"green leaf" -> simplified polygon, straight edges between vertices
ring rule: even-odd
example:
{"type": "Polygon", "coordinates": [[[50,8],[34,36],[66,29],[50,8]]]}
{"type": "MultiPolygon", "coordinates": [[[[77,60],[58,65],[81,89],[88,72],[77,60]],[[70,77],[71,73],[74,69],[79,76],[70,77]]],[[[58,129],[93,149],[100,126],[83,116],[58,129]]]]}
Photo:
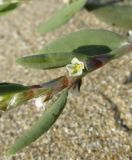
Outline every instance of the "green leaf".
{"type": "MultiPolygon", "coordinates": [[[[88,47],[93,45],[104,46],[108,47],[111,51],[112,50],[119,47],[122,43],[126,41],[124,38],[117,34],[113,32],[101,29],[85,29],[83,30],[79,30],[81,31],[71,33],[56,40],[50,43],[45,47],[41,50],[40,51],[39,53],[47,53],[64,52],[69,52],[76,51],[80,52],[79,48],[83,48],[84,47],[86,53],[87,49],[86,47],[88,46],[88,47]]],[[[84,52],[82,49],[82,53],[84,52]]]]}
{"type": "Polygon", "coordinates": [[[45,22],[38,27],[38,32],[42,34],[43,33],[49,32],[56,29],[57,28],[64,24],[68,21],[70,20],[70,18],[84,6],[86,2],[86,0],[78,0],[68,5],[66,5],[56,13],[46,22],[45,22]]]}
{"type": "Polygon", "coordinates": [[[25,86],[20,84],[10,83],[0,83],[0,110],[4,111],[9,110],[9,109],[17,106],[20,102],[21,100],[22,102],[22,96],[19,95],[25,95],[23,94],[27,92],[24,91],[28,91],[31,87],[29,86],[25,86]]]}
{"type": "Polygon", "coordinates": [[[47,54],[43,54],[28,56],[23,57],[18,59],[17,62],[18,63],[22,65],[27,66],[32,68],[43,69],[49,69],[61,67],[65,65],[69,62],[70,62],[73,57],[72,53],[67,52],[67,53],[58,52],[58,53],[47,54]]]}
{"type": "Polygon", "coordinates": [[[0,5],[0,16],[4,15],[10,11],[11,11],[18,7],[21,1],[22,0],[17,0],[16,2],[12,2],[9,0],[5,0],[3,4],[0,5]]]}
{"type": "Polygon", "coordinates": [[[65,66],[69,63],[70,63],[73,58],[76,57],[80,60],[83,61],[84,61],[89,58],[95,56],[95,55],[104,54],[111,51],[110,49],[104,46],[100,46],[92,45],[93,46],[83,47],[81,49],[81,47],[76,50],[74,51],[76,52],[62,52],[46,54],[41,54],[37,55],[27,56],[21,58],[17,60],[17,62],[23,65],[34,68],[39,69],[51,69],[65,66]],[[79,52],[80,50],[80,54],[79,52]]]}
{"type": "Polygon", "coordinates": [[[47,131],[55,122],[60,114],[63,110],[65,106],[67,99],[68,93],[68,89],[64,90],[57,100],[56,100],[54,104],[48,108],[47,109],[39,119],[31,128],[30,130],[25,133],[22,137],[17,140],[16,141],[9,149],[7,152],[7,155],[15,154],[16,153],[25,147],[29,145],[34,141],[37,139],[47,131]]]}
{"type": "Polygon", "coordinates": [[[4,95],[0,96],[0,111],[6,111],[8,109],[8,105],[10,101],[11,97],[12,99],[12,94],[7,94],[9,95],[4,95]]]}
{"type": "Polygon", "coordinates": [[[103,30],[82,30],[78,32],[72,33],[52,42],[39,52],[42,54],[37,55],[27,56],[20,58],[16,61],[20,64],[30,67],[40,69],[50,69],[55,68],[62,67],[71,62],[72,57],[76,57],[79,59],[83,61],[87,59],[90,56],[94,56],[107,53],[114,49],[118,48],[121,44],[125,42],[125,39],[124,39],[120,36],[119,35],[109,31],[103,30]]]}
{"type": "Polygon", "coordinates": [[[10,94],[20,92],[25,91],[31,88],[29,87],[31,86],[24,86],[19,84],[11,83],[0,83],[0,95],[10,94]]]}
{"type": "Polygon", "coordinates": [[[112,6],[108,6],[97,9],[92,11],[93,15],[94,14],[100,19],[104,21],[109,24],[114,25],[118,27],[125,28],[123,29],[129,30],[127,29],[132,29],[132,6],[122,6],[124,5],[120,6],[116,5],[114,7],[114,5],[112,6]]]}

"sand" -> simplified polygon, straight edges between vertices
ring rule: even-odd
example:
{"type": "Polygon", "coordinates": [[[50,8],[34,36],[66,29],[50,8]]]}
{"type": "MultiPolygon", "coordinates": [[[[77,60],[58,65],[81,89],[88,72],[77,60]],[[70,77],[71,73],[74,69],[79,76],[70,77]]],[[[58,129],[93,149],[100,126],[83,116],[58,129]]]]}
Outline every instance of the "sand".
{"type": "MultiPolygon", "coordinates": [[[[88,75],[84,78],[80,96],[77,97],[71,94],[69,96],[68,102],[64,111],[55,124],[47,133],[21,152],[12,157],[8,158],[4,155],[6,151],[16,138],[21,136],[33,123],[36,120],[40,117],[42,112],[37,110],[35,106],[30,104],[23,105],[3,115],[0,119],[0,160],[98,160],[132,160],[132,82],[131,78],[132,66],[132,55],[129,54],[111,62],[102,68],[88,75]]],[[[35,0],[32,2],[27,2],[23,4],[16,10],[7,15],[0,18],[0,81],[5,82],[12,82],[26,84],[36,84],[50,80],[64,74],[65,70],[64,68],[47,71],[30,69],[25,68],[15,63],[16,58],[34,53],[51,41],[65,34],[85,28],[101,28],[119,32],[119,30],[108,25],[96,19],[94,15],[83,10],[74,17],[66,25],[55,31],[44,36],[40,36],[36,31],[36,27],[42,22],[50,17],[58,9],[63,5],[62,0],[35,0]]],[[[120,33],[124,33],[121,30],[120,33]]]]}

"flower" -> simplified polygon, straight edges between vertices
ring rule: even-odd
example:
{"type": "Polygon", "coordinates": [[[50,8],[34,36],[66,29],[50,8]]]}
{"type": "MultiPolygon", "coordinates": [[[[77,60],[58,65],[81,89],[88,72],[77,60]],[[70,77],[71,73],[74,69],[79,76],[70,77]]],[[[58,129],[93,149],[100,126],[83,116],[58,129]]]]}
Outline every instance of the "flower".
{"type": "Polygon", "coordinates": [[[45,109],[45,105],[44,101],[45,97],[44,96],[40,96],[40,97],[33,99],[35,100],[35,104],[38,110],[45,109]]]}
{"type": "Polygon", "coordinates": [[[84,63],[80,61],[75,57],[74,57],[71,62],[71,64],[67,64],[66,67],[66,68],[69,72],[69,76],[73,77],[80,76],[82,75],[84,67],[84,63]]]}

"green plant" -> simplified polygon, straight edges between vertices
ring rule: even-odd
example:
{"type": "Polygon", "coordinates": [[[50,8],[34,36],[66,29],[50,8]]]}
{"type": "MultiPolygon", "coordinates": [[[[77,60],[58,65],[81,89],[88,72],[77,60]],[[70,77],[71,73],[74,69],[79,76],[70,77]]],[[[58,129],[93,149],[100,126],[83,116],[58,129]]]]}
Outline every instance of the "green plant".
{"type": "MultiPolygon", "coordinates": [[[[55,122],[59,116],[62,112],[66,104],[69,90],[71,89],[80,91],[82,79],[84,77],[89,73],[103,66],[108,63],[108,62],[125,54],[132,52],[132,35],[129,31],[129,36],[123,37],[117,34],[110,31],[99,29],[86,29],[80,31],[69,34],[58,39],[49,44],[45,47],[39,51],[37,55],[31,55],[22,57],[17,59],[17,63],[25,66],[30,67],[37,69],[51,69],[56,68],[65,67],[67,71],[64,75],[48,82],[36,85],[26,86],[20,84],[10,83],[0,83],[0,109],[3,113],[16,107],[32,99],[33,99],[38,107],[44,107],[44,103],[46,103],[51,99],[53,104],[46,108],[46,109],[38,121],[19,139],[8,149],[7,155],[14,154],[30,144],[46,132],[55,122]],[[56,99],[54,102],[54,98],[56,99]]],[[[69,20],[72,15],[86,4],[86,0],[77,0],[66,5],[64,9],[57,13],[54,18],[53,18],[39,28],[39,31],[44,33],[54,29],[69,20]]],[[[124,27],[124,23],[120,23],[121,27],[124,27]]],[[[127,16],[124,16],[125,21],[126,23],[127,16]]],[[[131,29],[131,20],[129,26],[131,29]]]]}
{"type": "Polygon", "coordinates": [[[59,10],[48,20],[40,25],[38,28],[38,32],[42,34],[44,34],[51,31],[56,29],[64,24],[70,20],[75,14],[76,13],[83,8],[87,9],[87,11],[92,13],[98,18],[111,25],[122,28],[124,30],[132,29],[132,6],[130,6],[129,1],[126,3],[122,2],[122,0],[108,1],[104,2],[106,1],[98,0],[99,1],[84,0],[63,0],[64,2],[66,1],[67,3],[59,10]]]}

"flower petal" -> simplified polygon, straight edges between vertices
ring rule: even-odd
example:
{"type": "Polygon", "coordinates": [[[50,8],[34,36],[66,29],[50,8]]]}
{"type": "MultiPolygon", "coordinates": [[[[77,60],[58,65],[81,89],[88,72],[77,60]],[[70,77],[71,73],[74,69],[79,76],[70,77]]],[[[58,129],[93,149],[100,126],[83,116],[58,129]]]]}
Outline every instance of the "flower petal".
{"type": "Polygon", "coordinates": [[[75,57],[74,57],[71,62],[74,66],[74,64],[79,64],[81,62],[75,57]]]}

